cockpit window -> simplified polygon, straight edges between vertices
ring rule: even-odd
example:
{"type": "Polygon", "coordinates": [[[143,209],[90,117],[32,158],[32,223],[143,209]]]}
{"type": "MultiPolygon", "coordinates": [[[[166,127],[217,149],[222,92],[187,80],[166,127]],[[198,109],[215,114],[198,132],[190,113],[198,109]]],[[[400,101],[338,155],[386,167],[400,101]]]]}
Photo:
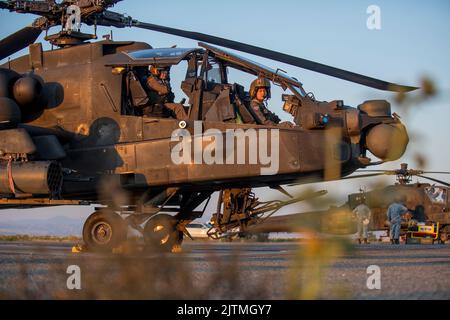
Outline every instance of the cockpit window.
{"type": "Polygon", "coordinates": [[[199,43],[200,46],[208,50],[213,53],[216,59],[223,61],[224,64],[230,67],[238,69],[252,74],[258,76],[262,76],[267,78],[276,83],[281,84],[286,83],[294,87],[301,88],[302,84],[297,80],[293,78],[288,76],[284,71],[280,70],[275,70],[259,63],[217,47],[207,44],[203,43],[199,43]]]}
{"type": "Polygon", "coordinates": [[[214,67],[207,71],[207,81],[212,83],[216,83],[220,84],[222,82],[221,77],[220,67],[214,67]]]}
{"type": "Polygon", "coordinates": [[[203,49],[187,48],[161,48],[159,49],[148,49],[126,52],[122,52],[114,56],[107,60],[105,65],[114,67],[119,66],[123,67],[130,66],[147,66],[151,64],[155,64],[167,66],[171,66],[179,64],[181,61],[186,60],[193,54],[201,53],[203,49]]]}
{"type": "Polygon", "coordinates": [[[195,50],[192,49],[177,48],[161,48],[157,49],[148,49],[129,52],[125,53],[134,60],[142,59],[165,58],[182,58],[187,54],[195,50]]]}
{"type": "Polygon", "coordinates": [[[435,203],[440,203],[444,204],[447,200],[447,189],[441,187],[432,186],[430,187],[425,188],[425,189],[426,192],[431,201],[435,203]]]}

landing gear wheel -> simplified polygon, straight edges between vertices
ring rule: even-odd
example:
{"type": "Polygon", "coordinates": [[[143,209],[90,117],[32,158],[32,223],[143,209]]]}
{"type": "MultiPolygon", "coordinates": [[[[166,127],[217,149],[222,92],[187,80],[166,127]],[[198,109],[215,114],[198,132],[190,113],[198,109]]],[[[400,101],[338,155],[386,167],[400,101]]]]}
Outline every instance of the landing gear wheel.
{"type": "Polygon", "coordinates": [[[171,252],[174,247],[178,245],[181,245],[183,237],[183,233],[176,228],[177,223],[177,219],[169,215],[165,214],[159,214],[149,219],[146,224],[144,228],[144,233],[143,233],[145,245],[146,245],[147,249],[162,252],[171,252]]]}
{"type": "Polygon", "coordinates": [[[111,252],[113,248],[117,247],[125,241],[127,236],[127,226],[124,220],[116,213],[106,210],[100,210],[90,215],[83,226],[83,240],[88,250],[99,252],[111,252]]]}

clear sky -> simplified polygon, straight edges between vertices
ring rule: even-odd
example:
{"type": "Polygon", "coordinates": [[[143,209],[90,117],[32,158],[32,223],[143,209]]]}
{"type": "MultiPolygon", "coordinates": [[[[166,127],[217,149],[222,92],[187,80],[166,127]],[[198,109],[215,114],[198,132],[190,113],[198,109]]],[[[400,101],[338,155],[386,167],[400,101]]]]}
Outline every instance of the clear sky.
{"type": "MultiPolygon", "coordinates": [[[[450,40],[450,2],[445,0],[417,1],[381,1],[377,0],[331,1],[299,1],[289,0],[267,1],[209,1],[203,0],[191,1],[173,0],[169,1],[125,0],[111,10],[129,15],[141,21],[211,34],[279,51],[392,82],[419,86],[421,78],[425,76],[433,80],[438,87],[438,95],[422,104],[402,108],[395,104],[393,94],[365,87],[250,55],[243,55],[274,68],[280,68],[302,81],[306,91],[312,91],[319,100],[343,99],[346,105],[355,106],[369,99],[385,99],[391,102],[393,111],[400,114],[410,133],[411,139],[407,152],[400,161],[383,165],[379,168],[397,168],[401,162],[409,162],[411,167],[418,167],[415,158],[418,152],[428,157],[425,169],[450,171],[450,145],[448,141],[450,130],[450,40]],[[377,5],[381,11],[381,30],[369,30],[365,24],[369,16],[366,11],[370,5],[377,5]]],[[[166,47],[176,44],[180,47],[196,47],[195,41],[144,30],[129,29],[113,29],[114,40],[134,40],[147,42],[156,47],[166,47]]],[[[327,189],[343,202],[348,192],[356,192],[360,186],[368,186],[376,180],[361,180],[333,182],[313,185],[315,189],[327,189]]],[[[0,14],[0,39],[33,21],[33,16],[12,13],[2,10],[0,14]]],[[[289,115],[282,113],[280,96],[281,92],[277,87],[273,92],[269,107],[284,119],[289,121],[289,115]]],[[[257,192],[260,198],[278,198],[278,193],[264,189],[257,192]]],[[[251,78],[236,76],[235,82],[240,82],[248,89],[251,78]]],[[[176,71],[172,79],[174,88],[180,80],[181,71],[176,71]]],[[[99,28],[99,35],[109,33],[110,28],[99,28]]],[[[300,191],[303,187],[289,188],[293,192],[300,191]]],[[[450,176],[434,176],[449,181],[450,176]]],[[[182,96],[180,90],[176,89],[177,98],[182,96]]],[[[9,211],[8,215],[17,215],[17,211],[9,211]]],[[[25,50],[13,56],[26,54],[25,50]]],[[[90,30],[85,25],[83,31],[90,30]]]]}

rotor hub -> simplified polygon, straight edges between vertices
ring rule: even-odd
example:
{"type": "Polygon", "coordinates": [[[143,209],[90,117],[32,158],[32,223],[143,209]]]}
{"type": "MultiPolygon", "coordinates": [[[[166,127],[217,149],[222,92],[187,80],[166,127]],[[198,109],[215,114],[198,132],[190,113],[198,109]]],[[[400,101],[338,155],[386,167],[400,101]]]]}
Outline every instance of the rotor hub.
{"type": "Polygon", "coordinates": [[[74,31],[62,31],[58,33],[51,35],[45,37],[45,40],[49,41],[52,45],[60,47],[68,47],[77,45],[82,44],[89,40],[97,39],[97,36],[93,34],[88,34],[80,32],[74,31]]]}

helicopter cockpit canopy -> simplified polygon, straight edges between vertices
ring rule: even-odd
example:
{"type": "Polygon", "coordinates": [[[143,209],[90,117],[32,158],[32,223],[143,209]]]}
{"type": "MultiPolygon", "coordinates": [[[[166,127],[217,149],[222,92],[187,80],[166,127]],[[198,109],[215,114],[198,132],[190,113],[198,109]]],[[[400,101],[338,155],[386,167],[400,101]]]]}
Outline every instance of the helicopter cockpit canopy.
{"type": "Polygon", "coordinates": [[[434,185],[429,187],[425,188],[425,191],[430,200],[434,203],[436,203],[443,204],[447,202],[447,189],[443,187],[435,186],[434,185]]]}
{"type": "Polygon", "coordinates": [[[225,67],[231,67],[253,75],[266,78],[272,81],[276,84],[281,85],[284,90],[289,86],[291,90],[295,90],[303,96],[306,95],[301,82],[294,78],[290,77],[283,71],[279,69],[275,70],[266,66],[220,48],[200,42],[199,45],[207,50],[211,56],[222,63],[225,67]],[[299,92],[293,88],[297,88],[300,92],[299,92]]]}
{"type": "MultiPolygon", "coordinates": [[[[275,70],[266,66],[220,48],[200,42],[200,48],[154,48],[123,52],[110,58],[105,65],[113,68],[113,74],[120,74],[124,72],[128,75],[132,74],[127,87],[130,93],[132,107],[137,107],[146,105],[149,98],[149,93],[145,85],[148,74],[147,67],[153,65],[160,67],[168,67],[177,65],[183,60],[188,61],[188,69],[186,73],[186,78],[181,84],[181,88],[188,97],[191,104],[195,101],[193,90],[193,86],[195,79],[203,79],[204,83],[201,87],[203,91],[201,105],[197,110],[202,110],[195,119],[212,119],[222,121],[228,117],[211,117],[211,111],[208,116],[208,111],[219,97],[238,95],[244,104],[248,104],[247,98],[248,94],[241,84],[229,84],[227,75],[228,67],[259,77],[264,77],[285,90],[289,89],[294,95],[303,97],[306,95],[301,82],[289,76],[283,71],[279,69],[275,70]]],[[[251,116],[244,121],[255,122],[251,116]]],[[[127,110],[124,114],[131,114],[127,110]]],[[[229,106],[234,102],[230,101],[229,106]]]]}
{"type": "MultiPolygon", "coordinates": [[[[294,78],[289,76],[283,71],[279,69],[275,70],[266,66],[220,48],[200,42],[198,45],[207,50],[208,56],[218,62],[222,63],[224,67],[230,67],[256,76],[260,76],[266,78],[279,85],[285,90],[288,86],[295,93],[305,96],[306,95],[301,82],[294,78]]],[[[177,65],[183,60],[188,60],[191,54],[203,55],[204,50],[200,48],[155,48],[153,49],[148,49],[126,52],[117,56],[113,61],[109,61],[105,66],[118,67],[132,67],[147,66],[153,64],[160,66],[166,66],[177,65]]]]}
{"type": "Polygon", "coordinates": [[[186,58],[191,54],[195,52],[201,53],[204,50],[196,48],[155,48],[153,49],[148,49],[126,52],[117,56],[113,61],[110,61],[105,65],[114,67],[119,66],[125,67],[127,66],[132,67],[147,66],[151,64],[164,65],[166,66],[171,65],[175,65],[179,63],[186,58]]]}

